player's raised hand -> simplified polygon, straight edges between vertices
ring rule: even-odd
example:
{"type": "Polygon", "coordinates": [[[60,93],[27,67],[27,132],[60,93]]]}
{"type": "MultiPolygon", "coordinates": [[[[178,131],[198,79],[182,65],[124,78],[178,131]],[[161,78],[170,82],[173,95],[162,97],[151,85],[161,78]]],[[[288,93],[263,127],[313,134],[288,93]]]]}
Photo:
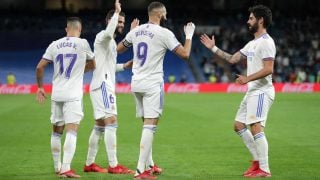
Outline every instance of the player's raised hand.
{"type": "Polygon", "coordinates": [[[37,93],[37,94],[36,98],[39,103],[42,104],[44,103],[46,98],[44,89],[42,88],[38,88],[37,93]]]}
{"type": "Polygon", "coordinates": [[[131,30],[135,28],[135,27],[139,26],[139,19],[135,18],[131,23],[130,31],[131,30]]]}
{"type": "Polygon", "coordinates": [[[190,23],[186,23],[188,24],[184,26],[184,30],[186,37],[186,39],[192,39],[192,37],[194,33],[195,29],[195,25],[191,22],[188,22],[190,23]]]}
{"type": "Polygon", "coordinates": [[[210,37],[208,35],[204,34],[200,36],[200,40],[203,45],[209,49],[212,49],[215,45],[215,40],[213,35],[211,40],[210,37]]]}
{"type": "Polygon", "coordinates": [[[121,5],[119,1],[120,0],[115,0],[115,11],[116,13],[120,13],[121,11],[121,5]]]}

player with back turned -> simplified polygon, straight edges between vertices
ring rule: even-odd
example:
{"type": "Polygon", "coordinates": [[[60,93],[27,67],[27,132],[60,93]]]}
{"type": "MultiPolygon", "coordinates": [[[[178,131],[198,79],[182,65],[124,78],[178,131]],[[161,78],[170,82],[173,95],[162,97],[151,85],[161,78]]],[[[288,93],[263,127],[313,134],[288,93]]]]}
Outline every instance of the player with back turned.
{"type": "Polygon", "coordinates": [[[36,71],[37,85],[38,83],[37,99],[39,103],[44,103],[45,99],[45,93],[43,87],[43,79],[45,67],[52,62],[54,68],[52,85],[51,108],[51,117],[50,117],[53,128],[51,138],[51,149],[54,162],[54,168],[56,172],[60,177],[75,178],[81,177],[75,173],[71,168],[71,162],[75,153],[76,148],[77,134],[78,127],[83,117],[82,96],[83,98],[83,78],[85,70],[89,70],[94,68],[93,60],[94,56],[87,41],[87,40],[79,38],[80,36],[82,27],[80,18],[75,17],[67,18],[66,36],[51,43],[37,66],[36,71]],[[64,129],[66,129],[66,135],[63,150],[63,159],[61,164],[61,139],[64,129]]]}
{"type": "Polygon", "coordinates": [[[189,23],[184,27],[186,38],[184,45],[182,46],[173,33],[166,28],[160,26],[161,23],[166,20],[166,8],[161,2],[152,2],[148,7],[149,22],[141,25],[130,31],[122,42],[118,44],[118,52],[123,52],[133,45],[133,51],[134,55],[133,60],[133,74],[131,84],[131,89],[135,98],[136,108],[136,116],[143,118],[143,127],[140,144],[140,153],[136,172],[134,176],[135,179],[156,179],[157,177],[150,174],[161,173],[162,170],[154,164],[152,157],[152,147],[154,134],[156,131],[157,125],[163,109],[164,82],[163,77],[163,62],[166,51],[169,50],[186,60],[188,59],[191,51],[192,38],[195,28],[194,23],[189,23]]]}

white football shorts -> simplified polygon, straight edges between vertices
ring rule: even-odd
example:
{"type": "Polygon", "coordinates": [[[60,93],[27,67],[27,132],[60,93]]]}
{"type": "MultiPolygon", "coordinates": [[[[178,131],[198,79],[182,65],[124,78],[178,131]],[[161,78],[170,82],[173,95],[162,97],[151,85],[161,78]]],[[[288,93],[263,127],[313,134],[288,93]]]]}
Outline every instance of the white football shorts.
{"type": "Polygon", "coordinates": [[[106,118],[117,115],[117,111],[116,100],[115,92],[114,92],[106,87],[104,83],[103,84],[101,87],[94,90],[90,91],[90,96],[93,108],[94,114],[94,118],[97,120],[103,118],[103,119],[106,118]]]}
{"type": "Polygon", "coordinates": [[[247,96],[249,95],[245,95],[240,105],[235,118],[236,121],[243,123],[247,125],[259,122],[261,122],[261,125],[265,127],[268,114],[270,108],[273,103],[273,99],[266,93],[260,93],[262,94],[253,95],[247,96]]]}
{"type": "Polygon", "coordinates": [[[163,108],[164,100],[164,95],[163,84],[161,84],[159,88],[154,88],[153,91],[143,92],[133,92],[134,98],[135,98],[136,108],[136,117],[153,118],[158,118],[161,116],[163,108]]]}
{"type": "Polygon", "coordinates": [[[50,119],[52,124],[54,124],[58,126],[62,126],[62,125],[71,123],[74,124],[80,124],[80,122],[83,118],[84,114],[83,113],[83,105],[82,100],[76,100],[78,101],[59,102],[55,101],[51,101],[51,115],[50,119]]]}

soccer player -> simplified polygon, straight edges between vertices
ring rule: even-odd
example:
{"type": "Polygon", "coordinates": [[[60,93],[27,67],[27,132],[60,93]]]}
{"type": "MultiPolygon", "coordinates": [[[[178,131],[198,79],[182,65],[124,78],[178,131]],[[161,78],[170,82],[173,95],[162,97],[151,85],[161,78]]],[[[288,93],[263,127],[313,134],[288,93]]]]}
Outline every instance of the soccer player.
{"type": "Polygon", "coordinates": [[[54,70],[52,86],[51,107],[51,122],[53,126],[53,131],[51,137],[51,149],[54,162],[54,167],[55,171],[60,177],[75,178],[81,177],[74,172],[70,167],[76,148],[77,132],[79,124],[83,117],[82,99],[83,95],[83,79],[85,67],[94,67],[93,58],[94,58],[94,54],[91,50],[87,40],[79,38],[80,36],[82,27],[80,18],[75,17],[71,17],[67,19],[66,36],[58,40],[54,41],[50,44],[42,58],[38,64],[36,70],[36,76],[38,88],[37,95],[37,99],[39,103],[44,103],[46,97],[43,87],[43,78],[45,67],[52,62],[54,70]],[[66,129],[66,135],[63,150],[63,160],[61,165],[61,139],[64,129],[66,129]],[[85,65],[88,61],[88,66],[85,65]]]}
{"type": "MultiPolygon", "coordinates": [[[[84,167],[84,172],[95,172],[119,174],[132,174],[135,172],[119,164],[117,159],[116,148],[117,145],[116,140],[116,131],[118,126],[117,119],[117,111],[115,89],[115,72],[121,70],[133,67],[132,66],[132,60],[124,64],[116,64],[117,58],[117,53],[116,51],[117,45],[114,39],[117,33],[121,34],[123,32],[125,20],[125,14],[121,10],[121,5],[118,0],[115,0],[115,9],[108,12],[106,19],[107,23],[107,27],[96,35],[96,38],[94,44],[94,48],[96,68],[93,72],[93,76],[90,87],[90,95],[94,111],[95,125],[91,133],[89,140],[89,145],[86,163],[84,167]],[[103,168],[95,163],[95,159],[98,149],[99,138],[104,134],[104,138],[109,164],[108,169],[103,168]]],[[[132,22],[138,23],[136,19],[132,22]]]]}
{"type": "Polygon", "coordinates": [[[123,52],[133,45],[134,58],[133,56],[133,74],[131,83],[131,87],[136,103],[136,116],[143,118],[143,127],[140,145],[140,153],[136,172],[134,176],[135,179],[155,179],[158,177],[151,175],[157,173],[161,173],[162,169],[161,169],[155,165],[152,159],[152,146],[154,134],[160,117],[162,113],[163,105],[163,86],[164,82],[163,77],[163,62],[166,51],[171,50],[183,59],[188,60],[190,53],[192,41],[192,38],[195,28],[194,24],[190,22],[184,28],[186,38],[184,46],[180,44],[173,33],[166,28],[160,26],[161,23],[166,20],[166,8],[161,2],[152,2],[148,7],[149,22],[145,24],[141,25],[130,31],[122,42],[118,44],[118,52],[123,52]]]}
{"type": "Polygon", "coordinates": [[[261,5],[257,5],[249,8],[250,15],[247,22],[250,34],[251,32],[255,38],[248,43],[239,51],[232,55],[218,48],[215,44],[214,35],[211,40],[206,34],[200,36],[201,42],[215,54],[221,58],[232,64],[236,63],[242,60],[247,60],[247,75],[236,75],[238,76],[236,80],[239,84],[248,84],[248,89],[246,94],[241,103],[235,118],[234,128],[243,141],[253,157],[252,165],[243,175],[246,177],[271,177],[268,160],[268,143],[264,131],[268,112],[275,98],[275,91],[272,82],[272,75],[274,67],[274,61],[276,52],[274,40],[272,38],[267,32],[267,27],[272,23],[272,15],[271,11],[268,7],[261,5]],[[247,125],[251,127],[251,132],[247,129],[247,125]]]}

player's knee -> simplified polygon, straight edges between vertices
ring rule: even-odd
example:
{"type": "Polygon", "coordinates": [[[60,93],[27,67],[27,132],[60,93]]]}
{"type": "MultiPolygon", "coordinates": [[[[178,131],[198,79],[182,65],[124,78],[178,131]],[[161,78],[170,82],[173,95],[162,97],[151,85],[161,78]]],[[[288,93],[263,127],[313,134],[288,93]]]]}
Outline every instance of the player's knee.
{"type": "Polygon", "coordinates": [[[118,124],[114,123],[115,124],[108,124],[105,126],[105,130],[110,130],[114,131],[118,128],[118,124]]]}
{"type": "Polygon", "coordinates": [[[154,134],[156,132],[157,128],[157,126],[155,125],[145,125],[144,124],[143,129],[146,129],[152,131],[154,134]]]}
{"type": "Polygon", "coordinates": [[[105,128],[106,127],[102,126],[95,125],[94,127],[95,131],[102,133],[104,133],[105,129],[105,128]]]}
{"type": "Polygon", "coordinates": [[[236,121],[235,120],[234,127],[234,131],[238,133],[239,132],[243,130],[244,129],[246,129],[246,125],[240,122],[236,121]]]}

